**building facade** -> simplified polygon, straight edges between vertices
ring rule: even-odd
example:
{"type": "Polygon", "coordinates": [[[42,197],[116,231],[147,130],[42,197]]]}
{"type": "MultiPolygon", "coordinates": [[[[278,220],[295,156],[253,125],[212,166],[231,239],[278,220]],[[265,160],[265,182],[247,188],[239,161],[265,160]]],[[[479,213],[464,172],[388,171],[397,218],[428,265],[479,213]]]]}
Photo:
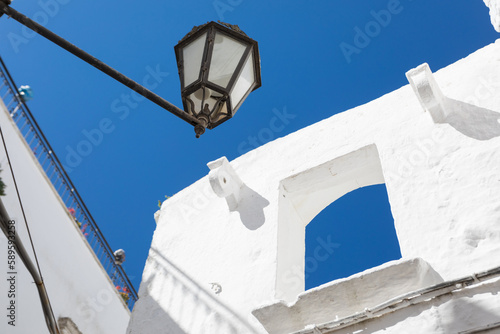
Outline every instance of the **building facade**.
{"type": "MultiPolygon", "coordinates": [[[[500,267],[500,65],[500,45],[498,41],[435,73],[425,64],[406,73],[409,84],[369,103],[347,111],[264,145],[229,162],[224,158],[209,163],[209,174],[165,202],[155,216],[157,224],[136,304],[127,333],[302,333],[500,333],[500,267]],[[403,258],[304,292],[305,226],[325,207],[354,189],[385,183],[403,258]]],[[[493,26],[499,31],[499,1],[484,1],[490,7],[493,26]]]]}

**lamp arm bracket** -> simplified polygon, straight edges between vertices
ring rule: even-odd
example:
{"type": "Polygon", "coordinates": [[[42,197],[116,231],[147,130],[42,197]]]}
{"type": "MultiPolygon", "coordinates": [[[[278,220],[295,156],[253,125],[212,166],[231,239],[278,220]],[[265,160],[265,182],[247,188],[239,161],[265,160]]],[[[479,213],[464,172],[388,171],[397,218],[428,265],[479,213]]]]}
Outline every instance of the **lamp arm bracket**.
{"type": "Polygon", "coordinates": [[[113,78],[156,104],[166,110],[178,117],[195,126],[200,123],[197,119],[146,88],[91,55],[29,18],[9,6],[11,0],[0,0],[0,16],[5,14],[49,40],[69,52],[113,78]]]}

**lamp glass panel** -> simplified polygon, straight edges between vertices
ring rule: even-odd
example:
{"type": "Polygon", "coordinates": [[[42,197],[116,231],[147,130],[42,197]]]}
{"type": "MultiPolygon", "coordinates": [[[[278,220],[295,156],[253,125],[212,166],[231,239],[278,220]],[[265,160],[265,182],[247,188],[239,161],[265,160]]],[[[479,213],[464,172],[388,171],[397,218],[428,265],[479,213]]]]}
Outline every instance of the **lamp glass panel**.
{"type": "MultiPolygon", "coordinates": [[[[253,57],[253,53],[251,53],[247,60],[238,79],[237,79],[234,87],[230,95],[233,108],[236,108],[242,99],[255,82],[254,64],[253,57]]],[[[233,109],[233,113],[236,111],[233,109]]]]}
{"type": "Polygon", "coordinates": [[[199,78],[204,50],[207,33],[205,33],[189,44],[183,48],[183,60],[184,82],[184,88],[191,84],[199,78]]]}
{"type": "Polygon", "coordinates": [[[216,32],[214,42],[212,57],[209,72],[208,80],[222,87],[226,88],[243,54],[246,48],[246,45],[220,32],[216,32]]]}

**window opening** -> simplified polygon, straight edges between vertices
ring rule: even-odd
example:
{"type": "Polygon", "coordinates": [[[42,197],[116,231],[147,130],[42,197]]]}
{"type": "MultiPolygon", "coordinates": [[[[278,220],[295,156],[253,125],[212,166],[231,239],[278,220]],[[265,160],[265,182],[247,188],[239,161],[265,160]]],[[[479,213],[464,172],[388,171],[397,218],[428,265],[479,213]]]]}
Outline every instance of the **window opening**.
{"type": "Polygon", "coordinates": [[[347,277],[390,261],[402,258],[397,238],[385,184],[380,184],[360,188],[350,192],[333,202],[315,217],[306,227],[306,244],[304,277],[306,290],[334,280],[347,277]]]}

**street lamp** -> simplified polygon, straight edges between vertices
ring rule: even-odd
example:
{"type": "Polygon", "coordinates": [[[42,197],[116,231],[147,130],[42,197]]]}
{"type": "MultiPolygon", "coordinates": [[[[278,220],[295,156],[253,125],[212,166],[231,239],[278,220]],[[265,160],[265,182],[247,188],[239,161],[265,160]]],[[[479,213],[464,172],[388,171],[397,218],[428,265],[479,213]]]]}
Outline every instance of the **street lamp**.
{"type": "Polygon", "coordinates": [[[239,108],[250,92],[261,86],[260,61],[257,42],[248,37],[235,25],[212,22],[196,27],[175,46],[181,84],[181,93],[184,110],[179,108],[64,39],[10,7],[11,0],[0,0],[0,16],[5,14],[36,32],[150,100],[166,110],[194,126],[197,139],[205,132],[205,128],[212,129],[231,118],[239,108]]]}
{"type": "Polygon", "coordinates": [[[196,27],[181,40],[175,47],[181,85],[181,93],[184,109],[188,114],[196,118],[201,122],[194,128],[198,138],[206,128],[212,129],[231,118],[239,108],[250,92],[261,86],[260,67],[260,60],[257,42],[248,37],[235,25],[230,25],[219,21],[219,23],[212,22],[196,27]]]}
{"type": "MultiPolygon", "coordinates": [[[[210,22],[206,24],[195,28],[179,42],[175,49],[178,64],[181,83],[181,92],[184,110],[177,107],[151,91],[129,78],[22,14],[10,7],[11,0],[0,0],[0,17],[5,14],[41,35],[145,97],[151,101],[194,126],[197,138],[205,132],[205,128],[213,129],[233,116],[250,92],[261,86],[260,67],[260,60],[257,43],[245,35],[237,26],[221,23],[210,22]]],[[[25,263],[36,283],[40,294],[40,298],[48,329],[51,334],[59,334],[60,332],[48,298],[43,280],[26,257],[25,263]]],[[[4,223],[9,220],[0,200],[0,229],[5,232],[4,223]]],[[[16,240],[16,249],[19,254],[24,254],[20,240],[16,240]]]]}

